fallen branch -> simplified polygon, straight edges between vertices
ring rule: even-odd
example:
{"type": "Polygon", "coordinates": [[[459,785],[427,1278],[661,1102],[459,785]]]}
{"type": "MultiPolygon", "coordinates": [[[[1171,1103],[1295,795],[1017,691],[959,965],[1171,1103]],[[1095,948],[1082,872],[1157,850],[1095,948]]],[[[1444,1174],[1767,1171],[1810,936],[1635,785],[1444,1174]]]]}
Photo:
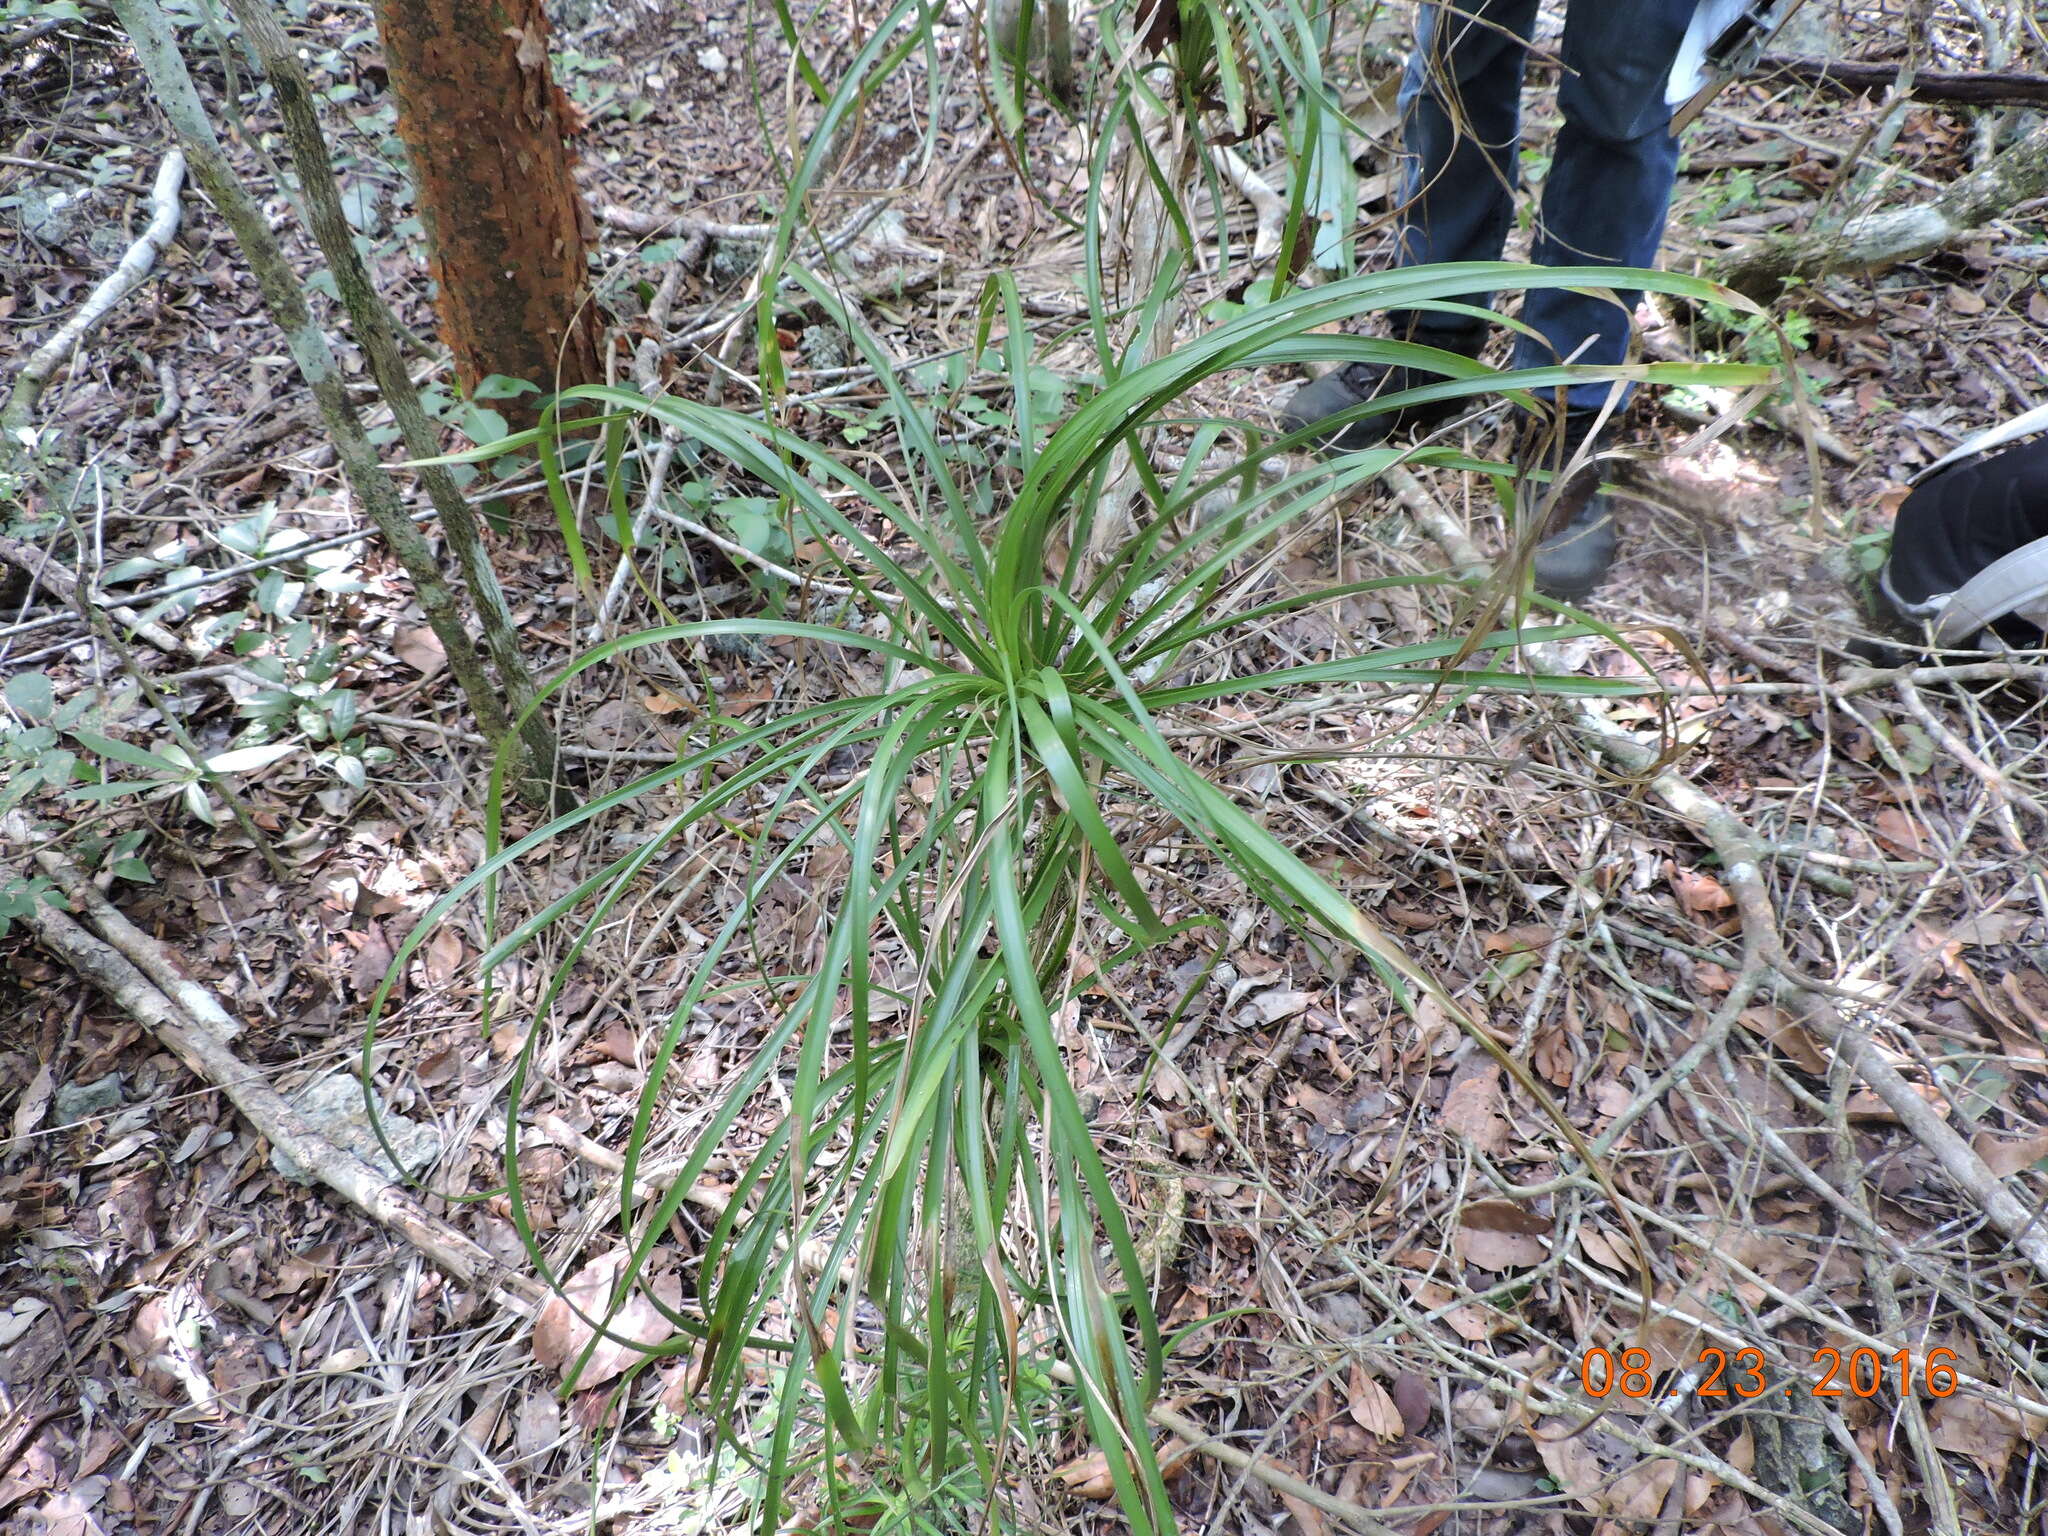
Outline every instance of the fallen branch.
{"type": "Polygon", "coordinates": [[[1287,200],[1277,191],[1233,149],[1226,146],[1219,149],[1217,162],[1225,178],[1253,208],[1256,218],[1252,255],[1254,260],[1262,260],[1277,255],[1281,247],[1287,212],[1287,200]]]}
{"type": "MultiPolygon", "coordinates": [[[[1735,900],[1743,934],[1744,961],[1729,1002],[1765,968],[1779,973],[1778,996],[1804,1005],[1808,1021],[1941,1166],[1956,1186],[2012,1244],[2044,1282],[2048,1282],[2048,1230],[1904,1076],[1887,1062],[1863,1030],[1841,1018],[1822,994],[1788,962],[1780,940],[1778,918],[1762,876],[1763,844],[1740,818],[1664,764],[1659,753],[1605,717],[1591,700],[1568,701],[1574,722],[1596,750],[1645,780],[1647,789],[1691,826],[1720,859],[1722,880],[1735,900]]],[[[1385,476],[1424,531],[1437,540],[1463,575],[1478,569],[1477,550],[1414,477],[1397,465],[1385,476]]],[[[1723,1004],[1693,1047],[1638,1102],[1650,1102],[1716,1047],[1740,1010],[1723,1004]]],[[[1566,670],[1541,644],[1523,648],[1535,669],[1555,674],[1566,670]]]]}
{"type": "MultiPolygon", "coordinates": [[[[185,1016],[226,1044],[238,1036],[243,1028],[208,991],[190,978],[171,949],[132,924],[81,869],[53,849],[40,846],[34,853],[35,862],[50,875],[78,915],[89,917],[101,938],[159,988],[185,1016]]],[[[0,840],[15,846],[34,847],[40,840],[26,811],[15,810],[0,821],[0,840]]]]}
{"type": "Polygon", "coordinates": [[[714,221],[683,213],[646,214],[615,204],[600,205],[596,215],[599,222],[640,238],[658,238],[677,235],[733,240],[767,242],[775,236],[778,227],[772,223],[743,223],[714,221]]]}
{"type": "Polygon", "coordinates": [[[23,450],[33,411],[52,375],[118,304],[141,285],[177,232],[181,216],[180,197],[185,171],[185,154],[174,148],[160,165],[151,196],[151,221],[144,231],[130,246],[115,267],[64,325],[35,351],[19,371],[4,409],[0,409],[0,460],[23,450]]]}
{"type": "MultiPolygon", "coordinates": [[[[169,993],[128,959],[116,945],[52,905],[38,903],[26,921],[43,946],[104,993],[174,1053],[197,1078],[222,1092],[258,1133],[367,1216],[406,1240],[458,1282],[485,1292],[522,1315],[533,1316],[549,1293],[537,1283],[505,1267],[482,1247],[430,1213],[367,1162],[330,1142],[270,1085],[262,1071],[234,1055],[214,1020],[226,1020],[230,1031],[240,1028],[210,994],[195,1006],[192,993],[204,991],[185,978],[169,993]]],[[[91,881],[61,854],[44,846],[31,856],[69,892],[91,881]]],[[[35,835],[31,819],[17,811],[0,824],[0,833],[13,851],[33,847],[35,835]]],[[[94,901],[83,915],[103,926],[105,903],[94,901]]]]}
{"type": "Polygon", "coordinates": [[[1910,664],[1889,668],[1860,666],[1844,668],[1836,681],[1836,691],[1849,696],[1903,683],[1920,686],[1942,683],[1985,684],[1989,685],[2027,683],[2039,688],[2048,688],[2048,666],[2016,661],[1999,660],[1948,664],[1910,664]]]}
{"type": "MultiPolygon", "coordinates": [[[[1936,71],[1914,70],[1907,95],[1921,101],[1984,107],[2048,105],[2048,74],[2008,71],[1936,71]]],[[[1780,74],[1813,85],[1853,94],[1887,89],[1900,77],[1902,65],[1894,63],[1873,63],[1768,55],[1762,61],[1758,74],[1780,74]]]]}
{"type": "Polygon", "coordinates": [[[138,635],[156,648],[170,654],[202,660],[211,653],[212,647],[188,642],[155,620],[147,620],[129,605],[108,602],[102,596],[89,590],[81,595],[78,577],[47,552],[16,538],[0,535],[0,561],[18,568],[71,606],[79,606],[80,598],[105,612],[128,633],[138,635]]]}
{"type": "Polygon", "coordinates": [[[0,58],[5,58],[26,48],[57,31],[68,18],[59,16],[48,18],[0,36],[0,58]]]}
{"type": "Polygon", "coordinates": [[[0,164],[34,171],[71,177],[96,188],[112,188],[131,191],[146,196],[150,195],[150,188],[134,181],[123,179],[102,180],[99,172],[58,162],[8,154],[0,154],[0,164]]]}
{"type": "Polygon", "coordinates": [[[2021,204],[2048,191],[2048,121],[1923,203],[1857,215],[1836,226],[1789,235],[1772,235],[1722,256],[1711,276],[1755,299],[1773,299],[1784,281],[1794,277],[1813,279],[1832,273],[1867,273],[1926,256],[1951,245],[2021,204]]]}

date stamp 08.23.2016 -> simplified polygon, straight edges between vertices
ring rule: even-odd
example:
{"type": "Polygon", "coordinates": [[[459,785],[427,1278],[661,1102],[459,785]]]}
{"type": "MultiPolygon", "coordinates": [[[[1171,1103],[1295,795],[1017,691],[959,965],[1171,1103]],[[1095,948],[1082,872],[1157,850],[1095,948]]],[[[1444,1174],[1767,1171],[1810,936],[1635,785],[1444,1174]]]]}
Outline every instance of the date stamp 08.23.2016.
{"type": "MultiPolygon", "coordinates": [[[[1751,1347],[1733,1351],[1710,1346],[1699,1351],[1697,1368],[1684,1371],[1659,1394],[1686,1393],[1704,1399],[1758,1399],[1772,1394],[1872,1398],[1889,1388],[1900,1397],[1922,1394],[1940,1399],[1958,1391],[1957,1352],[1938,1346],[1918,1356],[1904,1348],[1888,1356],[1866,1346],[1846,1353],[1830,1346],[1813,1351],[1813,1373],[1801,1373],[1794,1380],[1772,1379],[1763,1350],[1751,1347]]],[[[1581,1385],[1589,1396],[1602,1399],[1616,1393],[1627,1398],[1651,1397],[1658,1381],[1651,1352],[1638,1346],[1613,1350],[1595,1346],[1584,1351],[1580,1373],[1581,1385]]]]}

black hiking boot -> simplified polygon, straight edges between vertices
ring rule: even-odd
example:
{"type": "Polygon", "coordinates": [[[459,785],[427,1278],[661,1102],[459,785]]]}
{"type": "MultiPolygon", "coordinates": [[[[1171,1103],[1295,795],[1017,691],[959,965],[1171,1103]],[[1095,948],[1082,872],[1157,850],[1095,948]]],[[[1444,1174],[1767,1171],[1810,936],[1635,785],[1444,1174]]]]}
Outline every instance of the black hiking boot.
{"type": "MultiPolygon", "coordinates": [[[[1291,434],[1382,396],[1441,382],[1446,376],[1425,368],[1356,362],[1345,364],[1297,388],[1280,410],[1282,428],[1291,434]]],[[[1468,401],[1451,400],[1403,407],[1353,420],[1320,440],[1316,448],[1325,455],[1372,448],[1398,432],[1427,430],[1467,407],[1468,401]]],[[[1488,336],[1483,326],[1445,332],[1425,333],[1397,323],[1395,329],[1400,338],[1476,359],[1488,336]]]]}
{"type": "Polygon", "coordinates": [[[1620,544],[1613,507],[1600,488],[1600,470],[1589,458],[1603,447],[1613,425],[1613,416],[1595,439],[1596,412],[1566,412],[1561,432],[1548,418],[1525,418],[1515,460],[1523,470],[1548,470],[1567,479],[1526,486],[1529,503],[1549,505],[1548,530],[1538,541],[1531,558],[1531,575],[1536,591],[1559,601],[1575,603],[1587,597],[1606,580],[1620,544]],[[1588,461],[1571,467],[1584,447],[1588,461]]]}

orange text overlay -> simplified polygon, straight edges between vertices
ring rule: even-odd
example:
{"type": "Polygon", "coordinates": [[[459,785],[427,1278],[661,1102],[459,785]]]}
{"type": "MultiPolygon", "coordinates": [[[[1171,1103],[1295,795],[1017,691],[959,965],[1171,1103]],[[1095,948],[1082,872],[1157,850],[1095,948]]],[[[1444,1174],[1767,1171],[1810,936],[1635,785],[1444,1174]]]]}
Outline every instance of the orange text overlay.
{"type": "MultiPolygon", "coordinates": [[[[1945,1397],[1957,1392],[1956,1352],[1940,1346],[1916,1357],[1908,1348],[1886,1355],[1867,1347],[1844,1352],[1831,1346],[1813,1351],[1813,1371],[1789,1380],[1771,1375],[1763,1350],[1710,1347],[1699,1351],[1699,1370],[1687,1372],[1667,1390],[1698,1397],[1757,1399],[1768,1395],[1872,1398],[1888,1388],[1899,1397],[1918,1395],[1945,1397]]],[[[1600,1399],[1617,1392],[1625,1398],[1644,1398],[1653,1395],[1656,1376],[1650,1351],[1637,1346],[1613,1350],[1597,1347],[1586,1350],[1581,1362],[1581,1385],[1589,1395],[1600,1399]]]]}

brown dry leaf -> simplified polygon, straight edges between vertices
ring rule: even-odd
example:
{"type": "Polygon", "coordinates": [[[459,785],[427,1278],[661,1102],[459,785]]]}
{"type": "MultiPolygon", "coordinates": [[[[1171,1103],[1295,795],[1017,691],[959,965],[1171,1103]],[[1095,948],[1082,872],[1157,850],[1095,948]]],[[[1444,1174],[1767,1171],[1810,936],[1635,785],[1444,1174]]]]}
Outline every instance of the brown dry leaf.
{"type": "MultiPolygon", "coordinates": [[[[645,1352],[633,1344],[658,1345],[674,1335],[674,1327],[637,1284],[616,1313],[606,1320],[612,1292],[629,1258],[624,1250],[616,1250],[589,1263],[568,1280],[561,1294],[549,1298],[533,1328],[533,1352],[539,1364],[560,1371],[565,1381],[597,1334],[585,1317],[605,1324],[606,1337],[599,1339],[575,1380],[579,1391],[611,1381],[642,1358],[645,1352]]],[[[670,1307],[680,1306],[680,1284],[671,1276],[656,1282],[670,1307]]]]}
{"type": "Polygon", "coordinates": [[[453,1046],[441,1048],[422,1059],[415,1071],[416,1080],[424,1086],[431,1087],[441,1086],[452,1080],[458,1073],[462,1063],[460,1054],[453,1046]]]}
{"type": "Polygon", "coordinates": [[[690,702],[664,690],[660,690],[641,699],[641,706],[653,715],[662,716],[691,709],[690,702]]]}
{"type": "MultiPolygon", "coordinates": [[[[381,925],[373,922],[362,935],[344,935],[344,939],[354,941],[357,946],[349,968],[351,982],[360,996],[369,997],[382,982],[394,958],[395,952],[381,925]]],[[[402,974],[394,984],[392,995],[394,1002],[404,991],[404,978],[402,974]]]]}
{"type": "MultiPolygon", "coordinates": [[[[1679,1470],[1678,1464],[1670,1460],[1658,1459],[1639,1463],[1617,1479],[1607,1494],[1609,1508],[1620,1518],[1631,1521],[1653,1521],[1662,1514],[1666,1497],[1676,1481],[1679,1470]]],[[[1687,1487],[1685,1497],[1688,1510],[1695,1505],[1694,1494],[1698,1484],[1699,1500],[1704,1501],[1706,1478],[1695,1478],[1687,1487]]]]}
{"type": "Polygon", "coordinates": [[[1730,1466],[1746,1475],[1753,1471],[1755,1463],[1755,1442],[1752,1430],[1746,1424],[1730,1445],[1725,1457],[1730,1466]]]}
{"type": "Polygon", "coordinates": [[[1169,1435],[1157,1450],[1157,1458],[1163,1478],[1170,1483],[1177,1481],[1196,1461],[1195,1448],[1177,1437],[1169,1435]]]}
{"type": "Polygon", "coordinates": [[[1531,1052],[1531,1064],[1538,1074],[1555,1087],[1564,1088],[1571,1084],[1576,1073],[1577,1065],[1574,1043],[1576,1031],[1567,1029],[1555,1023],[1547,1023],[1538,1033],[1531,1052]]]}
{"type": "Polygon", "coordinates": [[[1947,935],[1949,942],[1967,946],[1986,946],[2010,943],[2022,938],[2031,921],[2026,914],[2013,910],[1979,912],[1967,915],[1949,927],[1947,935]]]}
{"type": "Polygon", "coordinates": [[[2022,1138],[2004,1138],[1981,1132],[1972,1142],[1973,1149],[1995,1175],[2001,1178],[2009,1177],[2032,1166],[2048,1156],[2048,1133],[2022,1138]]]}
{"type": "Polygon", "coordinates": [[[1425,994],[1415,1000],[1413,1015],[1414,1043],[1412,1051],[1403,1053],[1411,1059],[1444,1054],[1455,1048],[1462,1035],[1444,1008],[1435,998],[1425,994]]]}
{"type": "Polygon", "coordinates": [[[2009,972],[2001,979],[2000,988],[2036,1028],[2048,1035],[2048,980],[2038,970],[2024,969],[2009,972]]]}
{"type": "Polygon", "coordinates": [[[1740,1022],[1753,1034],[1779,1049],[1803,1071],[1815,1076],[1826,1075],[1827,1059],[1814,1037],[1780,1008],[1772,1004],[1743,1010],[1738,1017],[1740,1022]]]}
{"type": "Polygon", "coordinates": [[[608,1022],[604,1031],[597,1044],[598,1051],[617,1064],[636,1067],[640,1064],[636,1038],[622,1020],[614,1018],[608,1022]]]}
{"type": "Polygon", "coordinates": [[[2037,971],[2009,971],[2000,979],[1995,997],[1978,992],[1976,1001],[1991,1023],[2010,1062],[2016,1069],[2037,1074],[2048,1068],[2048,984],[2037,971]]]}
{"type": "Polygon", "coordinates": [[[530,29],[504,28],[504,35],[516,42],[515,57],[522,70],[530,73],[540,69],[546,64],[547,54],[540,27],[530,29]]]}
{"type": "Polygon", "coordinates": [[[1325,1130],[1335,1133],[1345,1130],[1345,1106],[1342,1100],[1313,1088],[1306,1084],[1297,1083],[1286,1092],[1285,1100],[1290,1106],[1304,1111],[1317,1121],[1325,1130]]]}
{"type": "Polygon", "coordinates": [[[773,701],[777,696],[777,689],[773,679],[767,679],[745,689],[735,689],[719,697],[719,713],[736,718],[765,703],[773,701]]]}
{"type": "Polygon", "coordinates": [[[151,1390],[168,1397],[182,1389],[197,1416],[215,1420],[225,1416],[199,1350],[217,1330],[212,1310],[191,1281],[182,1281],[160,1296],[151,1298],[138,1308],[124,1347],[151,1390]]]}
{"type": "MultiPolygon", "coordinates": [[[[1116,1491],[1105,1454],[1098,1448],[1075,1458],[1054,1471],[1053,1476],[1063,1482],[1075,1496],[1097,1502],[1106,1502],[1116,1497],[1116,1491]]],[[[1192,1447],[1170,1434],[1155,1449],[1155,1457],[1164,1478],[1170,1482],[1178,1478],[1186,1469],[1193,1455],[1192,1447]]]]}
{"type": "Polygon", "coordinates": [[[563,1417],[559,1398],[552,1391],[530,1391],[523,1393],[515,1417],[515,1447],[522,1460],[537,1456],[558,1442],[562,1435],[563,1417]]]}
{"type": "Polygon", "coordinates": [[[12,1121],[12,1133],[14,1141],[21,1142],[39,1127],[53,1100],[56,1083],[53,1068],[44,1062],[17,1102],[12,1121]]]}
{"type": "Polygon", "coordinates": [[[1622,1273],[1635,1273],[1638,1267],[1634,1259],[1634,1246],[1624,1238],[1581,1225],[1577,1234],[1580,1245],[1589,1260],[1605,1268],[1622,1273]]]}
{"type": "Polygon", "coordinates": [[[1540,1235],[1549,1233],[1555,1224],[1552,1218],[1540,1214],[1519,1203],[1505,1199],[1486,1199],[1466,1203],[1459,1212],[1459,1224],[1466,1228],[1522,1235],[1540,1235]]]}
{"type": "Polygon", "coordinates": [[[1152,1094],[1162,1102],[1170,1105],[1186,1102],[1194,1091],[1185,1076],[1172,1063],[1161,1059],[1152,1081],[1152,1094]]]}
{"type": "Polygon", "coordinates": [[[1537,1236],[1507,1232],[1460,1228],[1455,1236],[1454,1247],[1464,1260],[1480,1268],[1496,1273],[1512,1269],[1530,1267],[1541,1262],[1547,1255],[1547,1246],[1537,1236]]]}
{"type": "Polygon", "coordinates": [[[1454,1307],[1443,1318],[1459,1336],[1469,1342],[1477,1343],[1512,1331],[1516,1325],[1513,1320],[1496,1312],[1469,1305],[1454,1307]]]}
{"type": "Polygon", "coordinates": [[[584,745],[601,752],[625,751],[635,748],[648,737],[649,728],[641,707],[628,698],[607,699],[586,712],[580,719],[580,731],[584,745]]]}
{"type": "Polygon", "coordinates": [[[1692,980],[1701,990],[1724,995],[1734,987],[1736,977],[1725,968],[1711,961],[1697,961],[1692,968],[1692,980]]]}
{"type": "Polygon", "coordinates": [[[1405,1418],[1392,1397],[1377,1379],[1366,1373],[1361,1365],[1354,1363],[1350,1373],[1347,1408],[1350,1416],[1362,1429],[1384,1441],[1398,1440],[1406,1433],[1405,1418]]]}
{"type": "Polygon", "coordinates": [[[1667,875],[1675,895],[1683,908],[1694,915],[1725,910],[1735,906],[1734,899],[1718,879],[1702,871],[1679,868],[1675,862],[1667,862],[1667,875]]]}
{"type": "Polygon", "coordinates": [[[428,981],[435,986],[444,985],[455,977],[462,965],[466,954],[464,941],[452,926],[442,925],[437,927],[423,950],[423,967],[428,981]]]}
{"type": "Polygon", "coordinates": [[[1603,1513],[1607,1507],[1605,1492],[1606,1474],[1596,1454],[1583,1438],[1571,1438],[1572,1425],[1560,1419],[1547,1419],[1530,1433],[1544,1466],[1561,1489],[1579,1500],[1590,1513],[1603,1513]]]}
{"type": "Polygon", "coordinates": [[[1982,295],[1960,285],[1949,285],[1946,291],[1949,308],[1956,314],[1962,316],[1974,316],[1984,312],[1988,302],[1982,295]]]}
{"type": "Polygon", "coordinates": [[[1406,906],[1392,902],[1385,902],[1378,910],[1396,924],[1412,931],[1430,931],[1441,925],[1445,919],[1444,914],[1406,906]]]}
{"type": "MultiPolygon", "coordinates": [[[[1888,1104],[1868,1089],[1858,1089],[1849,1099],[1845,1107],[1848,1118],[1853,1121],[1897,1123],[1898,1117],[1888,1104]]],[[[1923,1098],[1940,1118],[1947,1119],[1951,1110],[1946,1094],[1926,1083],[1911,1083],[1913,1090],[1923,1098]]]]}
{"type": "MultiPolygon", "coordinates": [[[[1366,138],[1379,139],[1391,134],[1401,123],[1398,92],[1403,76],[1400,70],[1390,70],[1381,76],[1362,97],[1345,101],[1345,108],[1356,131],[1366,138]]],[[[1413,597],[1412,590],[1403,588],[1401,593],[1413,597]]],[[[1368,195],[1361,189],[1361,201],[1368,195]]],[[[1420,628],[1420,620],[1414,628],[1420,628]]]]}
{"type": "Polygon", "coordinates": [[[1893,852],[1908,858],[1918,858],[1928,851],[1926,830],[1916,818],[1898,807],[1885,807],[1877,812],[1873,820],[1872,830],[1876,838],[1893,852]]]}
{"type": "Polygon", "coordinates": [[[1480,1149],[1492,1155],[1504,1155],[1509,1145],[1510,1126],[1504,1115],[1504,1104],[1499,1087],[1500,1068],[1488,1061],[1477,1070],[1455,1079],[1446,1095],[1440,1118],[1446,1129],[1467,1138],[1480,1149]]]}
{"type": "Polygon", "coordinates": [[[424,677],[432,677],[446,665],[446,655],[440,640],[428,626],[424,626],[399,631],[394,641],[393,654],[397,659],[416,670],[424,677]]]}
{"type": "Polygon", "coordinates": [[[696,1401],[691,1363],[687,1358],[664,1368],[661,1373],[662,1387],[658,1400],[661,1406],[679,1417],[687,1414],[696,1401]]]}
{"type": "Polygon", "coordinates": [[[1328,1526],[1325,1516],[1319,1509],[1282,1490],[1279,1497],[1293,1519],[1301,1536],[1327,1536],[1328,1526]]]}
{"type": "Polygon", "coordinates": [[[287,1255],[275,1268],[267,1295],[271,1297],[294,1294],[312,1281],[332,1269],[340,1252],[334,1243],[322,1243],[299,1253],[287,1255]]]}
{"type": "Polygon", "coordinates": [[[1612,1050],[1625,1050],[1634,1037],[1633,1025],[1625,1005],[1617,998],[1598,987],[1590,989],[1600,1024],[1610,1037],[1605,1043],[1606,1048],[1612,1050]]]}
{"type": "Polygon", "coordinates": [[[1099,1502],[1115,1498],[1115,1487],[1105,1453],[1098,1449],[1094,1449],[1055,1469],[1052,1475],[1077,1497],[1099,1502]]]}
{"type": "Polygon", "coordinates": [[[1316,1000],[1316,993],[1304,990],[1277,988],[1262,992],[1249,1001],[1247,1008],[1260,1025],[1268,1026],[1301,1013],[1316,1000]]]}
{"type": "Polygon", "coordinates": [[[1401,1372],[1394,1380],[1390,1394],[1401,1415],[1405,1429],[1410,1434],[1419,1434],[1426,1428],[1431,1416],[1434,1402],[1429,1384],[1419,1375],[1413,1372],[1401,1372]]]}
{"type": "Polygon", "coordinates": [[[1940,1449],[1967,1456],[1977,1463],[1994,1485],[2003,1482],[2008,1464],[2025,1425],[2019,1411],[1975,1397],[1958,1394],[1938,1400],[1931,1414],[1932,1440],[1940,1449]]]}
{"type": "Polygon", "coordinates": [[[34,1528],[44,1536],[101,1536],[105,1529],[94,1511],[104,1500],[112,1480],[105,1476],[97,1475],[76,1480],[68,1489],[56,1494],[34,1513],[34,1528]]]}
{"type": "Polygon", "coordinates": [[[1520,952],[1543,950],[1554,940],[1555,932],[1550,926],[1541,924],[1516,925],[1482,937],[1482,951],[1489,957],[1520,952]]]}
{"type": "MultiPolygon", "coordinates": [[[[1472,1305],[1457,1305],[1443,1312],[1443,1318],[1458,1335],[1469,1342],[1480,1342],[1511,1329],[1514,1325],[1510,1319],[1498,1313],[1472,1305]]],[[[1434,1312],[1449,1306],[1455,1295],[1445,1286],[1417,1275],[1404,1276],[1404,1284],[1423,1309],[1434,1312]]]]}

